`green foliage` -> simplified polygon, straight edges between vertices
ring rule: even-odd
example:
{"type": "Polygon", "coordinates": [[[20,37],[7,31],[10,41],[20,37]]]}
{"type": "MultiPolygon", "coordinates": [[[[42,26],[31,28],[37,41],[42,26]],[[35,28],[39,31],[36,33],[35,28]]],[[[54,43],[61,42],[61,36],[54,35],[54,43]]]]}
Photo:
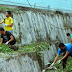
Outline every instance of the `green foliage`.
{"type": "Polygon", "coordinates": [[[49,50],[49,45],[46,43],[41,43],[35,47],[36,49],[37,54],[41,55],[40,54],[40,51],[43,51],[47,49],[49,50]]]}
{"type": "Polygon", "coordinates": [[[18,9],[12,9],[4,6],[0,6],[0,10],[7,10],[14,11],[18,11],[18,9]]]}
{"type": "Polygon", "coordinates": [[[34,42],[29,45],[20,47],[19,51],[30,52],[36,51],[38,55],[42,55],[41,54],[40,52],[47,49],[48,50],[49,50],[49,46],[47,42],[34,42]]]}
{"type": "Polygon", "coordinates": [[[2,44],[4,45],[0,45],[0,52],[4,53],[8,52],[12,52],[14,51],[7,46],[8,45],[2,44]]]}
{"type": "MultiPolygon", "coordinates": [[[[46,72],[72,72],[72,57],[69,57],[67,61],[66,67],[63,71],[62,65],[62,61],[60,64],[55,65],[56,68],[57,66],[57,70],[49,70],[46,72]]],[[[60,59],[64,56],[60,56],[59,59],[60,59]]]]}
{"type": "Polygon", "coordinates": [[[21,52],[25,53],[32,52],[36,51],[37,53],[37,55],[41,56],[41,51],[48,50],[49,50],[49,47],[48,42],[34,42],[29,45],[24,46],[20,46],[18,50],[16,51],[12,50],[10,46],[3,44],[4,45],[0,45],[0,53],[6,53],[9,54],[7,53],[12,54],[18,52],[20,53],[21,52]]]}

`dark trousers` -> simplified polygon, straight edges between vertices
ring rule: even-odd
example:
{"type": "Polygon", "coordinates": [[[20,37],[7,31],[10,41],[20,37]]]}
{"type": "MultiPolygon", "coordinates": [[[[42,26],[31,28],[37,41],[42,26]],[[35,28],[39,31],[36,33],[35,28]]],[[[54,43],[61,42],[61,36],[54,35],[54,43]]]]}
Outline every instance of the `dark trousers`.
{"type": "MultiPolygon", "coordinates": [[[[66,66],[68,57],[71,56],[72,58],[72,54],[69,54],[63,61],[62,66],[63,64],[63,70],[66,66]]],[[[63,54],[63,55],[64,56],[66,53],[63,54]]]]}

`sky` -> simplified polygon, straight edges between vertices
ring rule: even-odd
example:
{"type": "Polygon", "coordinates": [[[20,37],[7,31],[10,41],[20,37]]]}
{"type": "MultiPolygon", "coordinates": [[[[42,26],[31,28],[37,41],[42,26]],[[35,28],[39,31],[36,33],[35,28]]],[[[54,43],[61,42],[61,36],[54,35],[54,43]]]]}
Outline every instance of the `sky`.
{"type": "MultiPolygon", "coordinates": [[[[28,0],[31,5],[35,5],[32,7],[36,6],[34,7],[38,7],[39,5],[39,8],[44,7],[48,8],[48,6],[53,9],[57,9],[70,10],[72,11],[72,0],[28,0]]],[[[27,0],[0,0],[0,4],[8,4],[13,5],[26,6],[28,7],[30,5],[26,5],[28,4],[27,0]]]]}

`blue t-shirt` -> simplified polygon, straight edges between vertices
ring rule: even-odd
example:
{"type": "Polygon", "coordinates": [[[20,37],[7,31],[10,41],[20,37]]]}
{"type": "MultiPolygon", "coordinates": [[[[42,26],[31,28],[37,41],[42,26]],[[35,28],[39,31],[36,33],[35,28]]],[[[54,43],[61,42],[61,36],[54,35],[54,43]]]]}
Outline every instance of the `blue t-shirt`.
{"type": "Polygon", "coordinates": [[[72,34],[70,34],[71,39],[72,38],[72,34]]]}
{"type": "Polygon", "coordinates": [[[65,50],[64,51],[59,48],[58,51],[58,53],[56,54],[60,55],[60,53],[70,52],[71,55],[72,53],[72,44],[68,43],[66,44],[65,45],[65,50]]]}

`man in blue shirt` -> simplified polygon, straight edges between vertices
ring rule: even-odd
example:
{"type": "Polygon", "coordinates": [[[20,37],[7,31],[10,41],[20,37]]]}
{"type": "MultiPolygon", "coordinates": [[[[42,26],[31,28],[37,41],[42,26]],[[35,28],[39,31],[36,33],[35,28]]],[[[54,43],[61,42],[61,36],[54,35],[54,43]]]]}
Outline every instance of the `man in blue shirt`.
{"type": "Polygon", "coordinates": [[[62,60],[63,62],[62,66],[63,64],[63,70],[66,66],[66,64],[68,56],[71,56],[72,58],[72,44],[70,43],[65,44],[61,43],[60,42],[58,52],[56,57],[54,61],[51,65],[50,67],[54,66],[54,64],[57,63],[55,62],[60,63],[62,60]],[[57,61],[59,57],[59,56],[62,52],[63,54],[63,58],[61,59],[57,62],[57,61]]]}
{"type": "Polygon", "coordinates": [[[71,44],[72,42],[72,34],[68,33],[66,35],[71,38],[70,41],[71,44]]]}

